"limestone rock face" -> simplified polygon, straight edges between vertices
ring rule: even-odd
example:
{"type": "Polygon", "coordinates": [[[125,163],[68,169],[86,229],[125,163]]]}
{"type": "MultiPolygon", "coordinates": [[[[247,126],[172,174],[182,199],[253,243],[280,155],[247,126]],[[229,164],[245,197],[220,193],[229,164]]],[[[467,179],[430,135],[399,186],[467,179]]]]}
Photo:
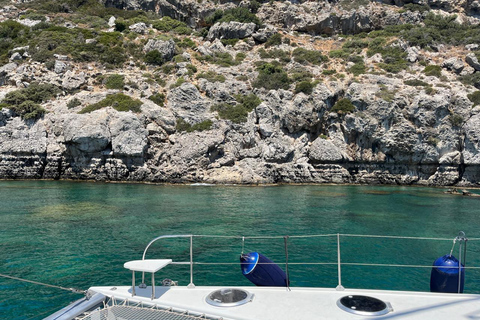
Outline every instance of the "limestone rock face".
{"type": "Polygon", "coordinates": [[[74,153],[83,154],[81,153],[92,154],[103,151],[111,142],[111,135],[108,129],[109,115],[105,110],[100,110],[89,114],[77,116],[78,115],[70,115],[63,119],[63,127],[65,143],[74,153]]]}
{"type": "Polygon", "coordinates": [[[473,53],[468,53],[465,59],[468,64],[477,71],[480,71],[480,63],[477,58],[475,54],[473,53]]]}
{"type": "Polygon", "coordinates": [[[343,160],[342,154],[339,148],[338,148],[330,141],[319,137],[313,141],[310,148],[309,157],[312,161],[317,162],[337,162],[343,160]]]}
{"type": "Polygon", "coordinates": [[[172,89],[167,96],[168,102],[168,106],[172,111],[176,117],[179,117],[191,124],[198,123],[210,118],[212,114],[208,113],[211,103],[201,95],[197,88],[193,84],[185,82],[179,87],[172,89]]]}
{"type": "Polygon", "coordinates": [[[67,71],[66,71],[63,77],[62,83],[62,87],[66,89],[67,90],[72,90],[77,89],[86,82],[85,75],[85,73],[81,72],[77,74],[69,70],[67,71]]]}
{"type": "Polygon", "coordinates": [[[477,114],[469,119],[466,123],[464,127],[465,131],[465,149],[463,153],[464,161],[465,164],[480,164],[480,114],[477,114]]]}
{"type": "Polygon", "coordinates": [[[227,22],[216,23],[211,27],[207,36],[207,40],[220,39],[242,39],[251,36],[255,30],[256,26],[254,23],[243,23],[235,21],[227,22]]]}
{"type": "Polygon", "coordinates": [[[109,123],[111,136],[112,149],[114,156],[143,157],[145,151],[147,147],[147,131],[143,126],[137,116],[131,113],[118,113],[116,117],[109,123]]]}
{"type": "Polygon", "coordinates": [[[154,50],[158,50],[161,54],[164,60],[167,61],[171,60],[175,54],[175,44],[173,40],[171,39],[167,41],[150,39],[145,45],[143,49],[145,53],[147,53],[154,50]]]}
{"type": "MultiPolygon", "coordinates": [[[[390,25],[424,23],[428,13],[398,9],[411,0],[370,1],[365,6],[353,1],[283,1],[261,2],[257,15],[264,23],[259,27],[252,23],[222,22],[211,27],[205,39],[196,33],[174,40],[159,40],[157,31],[141,22],[130,26],[128,39],[142,45],[144,55],[157,49],[165,62],[173,59],[180,49],[182,55],[164,66],[143,65],[141,53],[125,47],[128,58],[123,66],[112,66],[96,61],[81,61],[73,54],[55,54],[47,64],[34,60],[37,48],[17,47],[9,51],[4,60],[15,55],[20,60],[0,66],[0,178],[85,179],[119,181],[238,183],[361,183],[480,186],[480,107],[475,99],[479,85],[478,43],[464,45],[434,44],[429,51],[420,44],[416,47],[398,37],[387,37],[389,48],[398,48],[405,65],[385,53],[370,54],[373,47],[365,47],[367,38],[342,36],[383,29],[390,25]],[[32,82],[52,83],[61,89],[54,98],[40,103],[46,112],[36,119],[25,119],[15,103],[2,101],[10,91],[28,88],[32,82]],[[108,94],[121,93],[141,101],[142,105],[134,112],[117,111],[115,105],[84,114],[78,114],[84,107],[99,102],[108,94]],[[267,89],[257,82],[260,61],[273,74],[264,81],[276,80],[287,73],[290,80],[267,89]],[[101,83],[102,78],[115,73],[125,77],[125,84],[122,89],[108,90],[101,83]],[[308,61],[314,56],[313,50],[329,56],[328,62],[308,61]],[[264,43],[278,32],[282,41],[271,46],[264,43]],[[352,57],[337,57],[332,53],[345,54],[345,44],[351,45],[352,57]],[[443,66],[440,75],[426,70],[425,65],[443,66]],[[352,103],[342,110],[338,101],[347,99],[352,103]],[[243,39],[232,46],[222,39],[243,39]],[[393,64],[400,69],[395,74],[386,72],[393,64]],[[297,48],[306,49],[304,62],[297,48]],[[308,80],[309,85],[304,91],[299,83],[308,80]],[[221,112],[211,106],[225,103],[221,112]],[[354,65],[361,71],[354,75],[354,65]]],[[[248,2],[180,0],[101,0],[104,4],[118,8],[155,11],[158,15],[176,18],[193,27],[205,27],[214,11],[253,5],[248,2]]],[[[437,14],[456,13],[458,23],[478,24],[478,0],[428,0],[417,4],[431,6],[437,14]]],[[[80,32],[74,41],[101,48],[102,42],[94,32],[89,40],[80,32]]],[[[0,19],[19,18],[19,11],[0,10],[0,19]]],[[[112,16],[109,31],[113,30],[116,19],[112,16]]]]}

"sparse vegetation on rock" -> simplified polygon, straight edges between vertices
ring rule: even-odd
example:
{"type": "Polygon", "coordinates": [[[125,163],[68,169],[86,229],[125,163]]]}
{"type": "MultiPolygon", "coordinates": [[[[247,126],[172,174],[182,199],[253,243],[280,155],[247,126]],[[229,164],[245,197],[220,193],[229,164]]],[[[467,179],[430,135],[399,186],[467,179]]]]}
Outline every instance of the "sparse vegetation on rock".
{"type": "Polygon", "coordinates": [[[435,3],[435,12],[426,4],[360,1],[320,2],[215,2],[211,0],[161,2],[152,10],[152,3],[144,0],[112,2],[85,0],[13,1],[0,15],[0,137],[0,144],[15,164],[0,166],[0,178],[37,177],[51,178],[168,181],[216,181],[240,183],[315,182],[395,183],[433,185],[478,185],[480,144],[478,107],[480,103],[480,22],[474,0],[455,4],[451,0],[435,3]],[[31,139],[28,150],[21,139],[31,139]],[[112,89],[123,93],[110,94],[112,89]]]}
{"type": "Polygon", "coordinates": [[[77,113],[82,114],[89,113],[99,109],[107,107],[111,107],[118,111],[126,111],[141,112],[140,107],[142,104],[142,102],[122,93],[115,94],[111,94],[106,96],[106,98],[94,104],[89,105],[84,108],[77,113]]]}

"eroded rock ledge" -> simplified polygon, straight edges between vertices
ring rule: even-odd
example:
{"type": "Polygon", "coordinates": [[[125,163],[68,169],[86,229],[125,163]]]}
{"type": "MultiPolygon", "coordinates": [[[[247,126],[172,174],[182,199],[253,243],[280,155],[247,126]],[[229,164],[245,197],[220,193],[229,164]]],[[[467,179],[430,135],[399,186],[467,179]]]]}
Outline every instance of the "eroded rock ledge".
{"type": "MultiPolygon", "coordinates": [[[[187,183],[194,182],[255,184],[260,183],[348,183],[445,185],[476,186],[480,180],[480,107],[472,108],[472,104],[461,91],[449,90],[432,95],[414,91],[408,86],[398,88],[393,101],[388,102],[375,96],[375,92],[397,84],[398,80],[371,74],[365,83],[353,83],[346,87],[336,82],[317,85],[311,95],[295,94],[285,90],[257,91],[264,101],[248,114],[248,121],[240,125],[224,120],[217,120],[206,107],[211,101],[199,94],[195,86],[185,83],[169,93],[169,107],[160,107],[145,98],[141,113],[121,112],[107,108],[84,114],[69,113],[65,101],[59,100],[51,103],[51,112],[36,121],[24,121],[7,109],[0,110],[0,177],[11,179],[77,179],[187,183]],[[176,132],[174,123],[179,115],[194,122],[212,118],[216,121],[210,130],[198,132],[176,132]],[[331,111],[332,105],[343,92],[360,111],[343,115],[331,111]],[[466,122],[460,127],[452,126],[450,118],[451,113],[462,114],[466,122]]],[[[222,96],[234,93],[231,87],[218,83],[215,95],[222,96]]],[[[81,100],[92,99],[92,95],[83,92],[75,96],[81,100]]]]}

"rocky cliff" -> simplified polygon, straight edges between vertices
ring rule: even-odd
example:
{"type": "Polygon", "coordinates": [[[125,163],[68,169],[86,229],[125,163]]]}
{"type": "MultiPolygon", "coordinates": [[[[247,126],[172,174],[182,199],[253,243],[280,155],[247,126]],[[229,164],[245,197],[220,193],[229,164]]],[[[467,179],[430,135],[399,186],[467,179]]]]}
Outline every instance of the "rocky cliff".
{"type": "Polygon", "coordinates": [[[98,16],[66,2],[57,12],[45,12],[34,3],[5,5],[0,13],[4,63],[0,70],[0,179],[84,179],[116,181],[235,183],[373,183],[478,186],[480,179],[480,34],[479,1],[433,1],[407,6],[401,2],[383,3],[372,2],[355,8],[345,2],[285,2],[253,3],[145,0],[105,1],[102,5],[118,7],[98,16]],[[245,21],[235,8],[248,8],[251,20],[245,21]],[[137,15],[120,9],[152,11],[137,15]],[[20,30],[15,35],[8,30],[20,30]]]}

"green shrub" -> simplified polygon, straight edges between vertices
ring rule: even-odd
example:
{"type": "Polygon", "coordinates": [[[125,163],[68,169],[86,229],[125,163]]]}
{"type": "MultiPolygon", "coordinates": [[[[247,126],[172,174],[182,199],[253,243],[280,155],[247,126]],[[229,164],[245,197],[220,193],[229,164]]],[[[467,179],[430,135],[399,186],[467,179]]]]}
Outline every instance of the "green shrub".
{"type": "Polygon", "coordinates": [[[47,111],[44,109],[38,104],[30,100],[27,100],[18,105],[15,105],[10,107],[15,113],[19,115],[24,119],[26,120],[31,119],[37,119],[41,117],[47,111]]]}
{"type": "Polygon", "coordinates": [[[165,61],[162,54],[157,50],[152,50],[145,54],[145,55],[144,59],[145,63],[157,65],[162,65],[165,61]]]}
{"type": "Polygon", "coordinates": [[[124,80],[124,76],[122,75],[117,74],[113,74],[109,76],[108,76],[105,81],[105,87],[108,89],[123,89],[124,85],[125,85],[124,80]]]}
{"type": "Polygon", "coordinates": [[[459,77],[459,79],[463,84],[467,85],[471,85],[477,88],[478,89],[480,89],[480,72],[475,72],[475,73],[459,77]]]}
{"type": "Polygon", "coordinates": [[[147,98],[152,101],[158,105],[162,107],[164,107],[165,99],[165,95],[162,93],[158,93],[151,95],[151,96],[147,98]]]}
{"type": "Polygon", "coordinates": [[[472,103],[473,101],[473,106],[475,106],[480,105],[480,91],[474,91],[476,92],[467,95],[467,96],[472,103]]]}
{"type": "Polygon", "coordinates": [[[165,16],[161,19],[153,22],[152,24],[153,28],[154,28],[160,31],[169,32],[174,32],[174,33],[187,35],[192,33],[192,31],[185,23],[171,18],[167,16],[165,16]]]}
{"type": "Polygon", "coordinates": [[[350,52],[354,52],[359,53],[363,48],[367,48],[369,46],[369,42],[365,40],[361,39],[357,39],[355,38],[346,42],[342,47],[342,49],[350,52]]]}
{"type": "Polygon", "coordinates": [[[174,72],[176,68],[174,64],[172,63],[168,63],[164,65],[161,68],[162,72],[165,74],[171,74],[173,70],[174,72]]]}
{"type": "Polygon", "coordinates": [[[441,67],[436,65],[429,65],[425,67],[423,71],[426,74],[424,75],[431,76],[440,77],[441,75],[441,67]]]}
{"type": "Polygon", "coordinates": [[[246,110],[251,111],[255,109],[262,102],[263,101],[254,94],[244,95],[239,94],[234,96],[237,102],[241,104],[246,110]]]}
{"type": "Polygon", "coordinates": [[[188,131],[186,132],[191,132],[191,125],[183,119],[181,118],[177,118],[176,121],[176,131],[181,132],[188,131]]]}
{"type": "Polygon", "coordinates": [[[287,63],[291,61],[290,54],[289,52],[279,49],[272,49],[268,51],[267,51],[262,48],[257,51],[262,59],[277,59],[281,62],[283,63],[287,63]]]}
{"type": "Polygon", "coordinates": [[[210,130],[213,123],[211,120],[205,120],[201,122],[194,124],[193,126],[191,125],[183,119],[181,118],[177,118],[176,121],[176,130],[179,132],[184,132],[203,131],[210,130]]]}
{"type": "Polygon", "coordinates": [[[260,88],[264,88],[268,90],[277,89],[288,89],[290,85],[291,81],[286,72],[278,64],[272,63],[264,63],[257,67],[259,74],[257,78],[253,83],[253,87],[260,88]]]}
{"type": "Polygon", "coordinates": [[[196,43],[191,39],[187,37],[186,37],[179,41],[175,43],[181,48],[189,48],[193,49],[196,48],[196,43]]]}
{"type": "Polygon", "coordinates": [[[241,39],[235,38],[233,39],[221,39],[221,43],[225,46],[229,45],[233,46],[241,39]]]}
{"type": "Polygon", "coordinates": [[[249,111],[242,105],[232,105],[225,103],[220,103],[211,107],[211,112],[217,112],[220,118],[229,120],[235,123],[242,123],[247,121],[247,116],[249,111]]]}
{"type": "Polygon", "coordinates": [[[428,87],[429,85],[429,84],[421,80],[417,79],[411,79],[413,80],[408,80],[404,81],[405,84],[411,86],[419,86],[428,87]]]}
{"type": "Polygon", "coordinates": [[[83,114],[91,112],[107,107],[111,107],[118,111],[128,111],[137,112],[137,113],[141,111],[140,106],[141,108],[142,102],[133,98],[122,93],[117,93],[115,94],[111,94],[106,96],[106,98],[97,103],[87,106],[80,111],[79,114],[83,114]]]}
{"type": "Polygon", "coordinates": [[[332,58],[340,58],[345,60],[353,53],[349,50],[342,49],[339,49],[335,50],[331,50],[329,53],[329,57],[332,58]]]}
{"type": "Polygon", "coordinates": [[[431,136],[427,138],[427,143],[433,146],[437,146],[437,145],[440,141],[440,139],[439,139],[431,136]]]}
{"type": "Polygon", "coordinates": [[[380,85],[380,90],[375,93],[375,96],[388,102],[392,102],[394,99],[396,92],[397,91],[391,90],[393,91],[388,90],[388,88],[384,85],[380,85]]]}
{"type": "Polygon", "coordinates": [[[330,69],[326,69],[322,71],[322,74],[325,75],[332,75],[336,73],[336,70],[330,69]]]}
{"type": "Polygon", "coordinates": [[[12,91],[6,94],[5,98],[3,99],[3,103],[10,105],[19,105],[26,101],[32,101],[36,103],[44,102],[50,99],[61,92],[55,85],[49,84],[40,84],[32,81],[28,87],[23,89],[12,91]]]}
{"type": "Polygon", "coordinates": [[[385,37],[379,37],[372,40],[369,45],[368,49],[367,54],[370,57],[377,53],[381,53],[384,62],[378,64],[381,68],[388,72],[397,73],[407,68],[408,64],[406,60],[407,53],[397,46],[392,46],[389,42],[385,37]]]}
{"type": "Polygon", "coordinates": [[[242,7],[235,7],[237,8],[228,9],[224,11],[220,10],[215,11],[213,14],[205,19],[206,24],[211,26],[217,22],[225,22],[236,21],[244,23],[254,22],[258,27],[261,23],[259,18],[255,14],[250,12],[249,9],[242,7]]]}
{"type": "Polygon", "coordinates": [[[78,98],[74,98],[70,100],[67,104],[67,108],[70,109],[74,108],[81,105],[81,103],[79,99],[78,98]]]}
{"type": "Polygon", "coordinates": [[[122,32],[128,28],[128,24],[125,21],[121,20],[116,20],[115,25],[115,31],[122,32]]]}
{"type": "Polygon", "coordinates": [[[322,55],[321,52],[317,51],[309,50],[302,48],[296,48],[292,53],[293,58],[294,57],[295,61],[302,64],[307,63],[307,62],[315,65],[319,65],[323,62],[328,60],[326,56],[322,55]]]}
{"type": "Polygon", "coordinates": [[[210,70],[206,72],[203,72],[197,75],[197,79],[203,78],[210,82],[225,82],[226,79],[225,76],[224,76],[213,71],[210,71],[210,70]]]}
{"type": "Polygon", "coordinates": [[[295,93],[299,93],[302,92],[308,95],[309,95],[312,93],[314,86],[314,84],[309,81],[304,81],[297,83],[295,87],[295,93]]]}
{"type": "Polygon", "coordinates": [[[18,42],[18,40],[22,41],[27,38],[29,34],[30,28],[27,27],[15,21],[11,20],[7,20],[0,23],[0,39],[10,39],[10,41],[13,41],[18,42]]]}
{"type": "Polygon", "coordinates": [[[186,68],[188,71],[188,75],[191,76],[198,71],[196,67],[195,66],[191,64],[187,64],[186,67],[186,68]]]}
{"type": "Polygon", "coordinates": [[[213,55],[209,56],[202,56],[197,54],[196,56],[197,60],[204,61],[222,66],[223,67],[228,67],[237,65],[241,63],[245,57],[246,56],[242,53],[238,53],[235,60],[229,53],[225,52],[218,52],[213,55]]]}
{"type": "Polygon", "coordinates": [[[31,12],[27,12],[27,13],[20,16],[20,20],[28,19],[33,20],[45,22],[46,21],[46,17],[44,15],[37,13],[33,12],[29,11],[31,12]]]}
{"type": "Polygon", "coordinates": [[[182,84],[186,82],[186,81],[183,77],[179,77],[181,78],[178,78],[176,82],[170,86],[171,89],[181,86],[182,84]]]}
{"type": "Polygon", "coordinates": [[[412,3],[408,3],[403,6],[404,9],[410,11],[415,12],[419,12],[423,13],[429,11],[430,9],[428,5],[424,5],[412,3]]]}
{"type": "Polygon", "coordinates": [[[426,94],[433,95],[437,93],[437,90],[435,89],[430,85],[424,88],[426,94]]]}
{"type": "Polygon", "coordinates": [[[351,73],[356,76],[360,75],[365,73],[366,69],[364,62],[363,61],[355,64],[347,70],[351,73]]]}
{"type": "Polygon", "coordinates": [[[282,35],[279,33],[275,33],[275,34],[269,37],[265,43],[265,47],[267,48],[273,46],[279,45],[282,44],[282,35]]]}
{"type": "Polygon", "coordinates": [[[211,120],[204,120],[204,121],[194,124],[191,128],[192,131],[203,131],[210,130],[213,123],[211,120]]]}
{"type": "Polygon", "coordinates": [[[332,112],[336,112],[339,114],[344,114],[353,112],[355,110],[355,106],[352,103],[350,99],[346,98],[341,98],[343,99],[338,100],[332,108],[331,110],[332,112]]]}
{"type": "Polygon", "coordinates": [[[464,120],[462,116],[455,113],[453,113],[449,116],[449,120],[452,125],[452,126],[459,127],[463,124],[464,120]]]}
{"type": "Polygon", "coordinates": [[[312,80],[313,76],[313,74],[306,70],[304,69],[296,68],[291,70],[290,78],[293,82],[310,81],[312,80]]]}

